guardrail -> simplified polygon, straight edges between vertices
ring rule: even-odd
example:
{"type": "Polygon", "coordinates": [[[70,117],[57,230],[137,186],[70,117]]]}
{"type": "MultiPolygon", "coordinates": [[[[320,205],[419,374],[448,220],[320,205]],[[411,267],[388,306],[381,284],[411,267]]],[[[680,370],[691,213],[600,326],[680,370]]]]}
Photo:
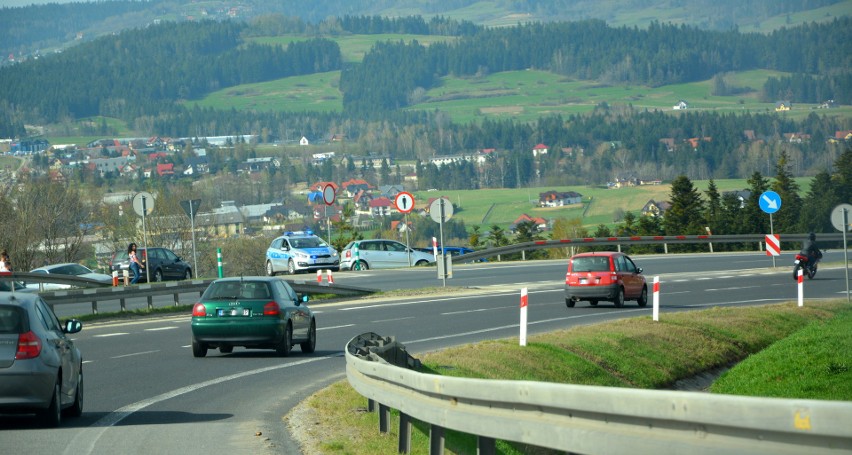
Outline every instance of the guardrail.
{"type": "MultiPolygon", "coordinates": [[[[153,308],[153,296],[173,295],[175,306],[179,301],[179,294],[196,293],[200,296],[214,279],[209,279],[162,282],[112,287],[111,283],[107,284],[94,280],[68,276],[48,276],[40,274],[14,272],[3,277],[13,280],[32,282],[45,282],[67,284],[77,286],[100,286],[91,288],[59,290],[38,293],[52,309],[56,305],[79,303],[91,303],[93,315],[98,313],[98,302],[119,300],[121,311],[126,311],[126,299],[146,297],[149,310],[153,308]]],[[[331,294],[343,296],[357,296],[368,295],[378,291],[374,289],[338,284],[318,283],[305,280],[285,280],[299,293],[311,295],[324,294],[331,294]]]]}
{"type": "MultiPolygon", "coordinates": [[[[506,254],[521,253],[541,249],[608,245],[617,247],[634,245],[661,244],[665,246],[672,244],[706,244],[710,245],[714,243],[763,243],[766,235],[750,234],[742,235],[693,235],[659,236],[603,237],[592,237],[534,241],[486,249],[452,257],[452,263],[458,263],[471,262],[506,254]]],[[[843,238],[843,233],[821,234],[818,237],[818,243],[842,242],[843,238]]],[[[807,234],[780,234],[783,243],[796,242],[800,243],[807,238],[807,234]]]]}
{"type": "Polygon", "coordinates": [[[449,429],[475,435],[478,441],[478,454],[494,454],[496,439],[577,453],[638,453],[707,455],[728,454],[835,454],[852,452],[852,403],[835,401],[765,398],[709,394],[697,392],[663,391],[521,381],[471,379],[426,374],[375,360],[370,361],[355,354],[364,350],[358,343],[363,335],[350,340],[346,347],[346,372],[348,381],[356,391],[370,400],[370,410],[379,402],[380,431],[389,432],[390,407],[399,410],[399,452],[410,452],[412,417],[430,425],[430,454],[443,454],[444,430],[449,429]]]}

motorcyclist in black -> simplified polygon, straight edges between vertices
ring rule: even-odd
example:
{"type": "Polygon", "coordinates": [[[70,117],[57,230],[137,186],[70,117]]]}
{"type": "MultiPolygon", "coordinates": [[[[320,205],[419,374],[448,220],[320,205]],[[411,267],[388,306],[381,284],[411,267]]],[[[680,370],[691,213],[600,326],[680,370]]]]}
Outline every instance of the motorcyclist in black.
{"type": "Polygon", "coordinates": [[[809,232],[807,240],[803,241],[803,245],[800,254],[807,256],[810,265],[814,264],[815,260],[822,258],[822,253],[819,249],[816,244],[816,237],[814,232],[809,232]]]}

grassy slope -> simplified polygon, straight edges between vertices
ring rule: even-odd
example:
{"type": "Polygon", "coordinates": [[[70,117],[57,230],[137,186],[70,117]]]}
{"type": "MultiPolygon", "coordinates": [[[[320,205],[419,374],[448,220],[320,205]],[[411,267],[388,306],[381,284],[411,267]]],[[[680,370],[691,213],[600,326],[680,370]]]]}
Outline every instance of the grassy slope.
{"type": "MultiPolygon", "coordinates": [[[[425,373],[466,377],[539,381],[640,388],[663,388],[702,372],[749,358],[742,366],[752,365],[747,369],[734,368],[726,376],[726,383],[747,385],[766,380],[760,371],[765,366],[773,368],[771,386],[786,383],[793,385],[781,391],[767,391],[766,395],[793,398],[828,398],[838,400],[852,400],[852,376],[847,355],[852,345],[852,313],[842,301],[809,303],[803,308],[797,308],[794,303],[744,308],[717,308],[701,311],[663,315],[660,322],[654,322],[648,317],[633,318],[607,323],[578,327],[530,337],[526,348],[518,346],[517,338],[487,341],[428,354],[422,357],[425,373]],[[818,350],[820,356],[814,360],[805,359],[818,350]]],[[[399,430],[393,424],[389,435],[379,436],[377,414],[364,412],[366,401],[344,380],[315,394],[304,403],[313,424],[304,431],[318,446],[305,453],[348,454],[394,453],[399,430]]],[[[476,453],[474,438],[448,431],[446,453],[476,453]]],[[[428,453],[428,426],[418,424],[412,437],[413,453],[428,453]]],[[[531,453],[530,448],[518,448],[498,441],[498,453],[531,453]]],[[[762,395],[768,387],[764,386],[752,395],[762,395]]],[[[721,388],[720,393],[739,393],[721,388]]]]}

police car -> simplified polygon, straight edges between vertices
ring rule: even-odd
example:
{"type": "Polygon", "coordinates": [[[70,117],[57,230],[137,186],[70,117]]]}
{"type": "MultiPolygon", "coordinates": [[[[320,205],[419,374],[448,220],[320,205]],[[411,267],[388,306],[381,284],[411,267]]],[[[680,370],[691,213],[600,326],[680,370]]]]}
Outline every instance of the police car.
{"type": "Polygon", "coordinates": [[[266,271],[268,276],[272,276],[282,272],[293,274],[303,271],[327,270],[338,271],[340,258],[338,252],[321,238],[315,235],[310,231],[298,231],[296,232],[287,232],[283,235],[274,239],[267,250],[266,255],[266,271]]]}

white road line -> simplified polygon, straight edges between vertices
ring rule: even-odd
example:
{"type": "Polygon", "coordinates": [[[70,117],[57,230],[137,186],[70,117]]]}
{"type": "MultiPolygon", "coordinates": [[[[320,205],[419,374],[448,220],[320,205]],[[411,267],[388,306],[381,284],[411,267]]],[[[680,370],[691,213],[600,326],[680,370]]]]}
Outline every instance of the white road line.
{"type": "Polygon", "coordinates": [[[155,404],[213,385],[218,385],[224,382],[280,369],[293,367],[322,360],[339,357],[343,354],[313,358],[238,373],[209,380],[167,392],[148,399],[136,402],[118,409],[101,418],[88,427],[79,430],[74,438],[66,447],[63,453],[68,455],[91,454],[94,450],[97,443],[108,428],[117,424],[134,413],[155,404]]]}
{"type": "Polygon", "coordinates": [[[377,323],[392,322],[404,320],[415,319],[415,317],[411,316],[413,317],[406,317],[391,319],[379,320],[371,321],[371,323],[377,323]]]}
{"type": "Polygon", "coordinates": [[[153,353],[160,352],[159,350],[154,350],[152,351],[147,351],[129,354],[122,355],[118,356],[110,357],[112,359],[116,359],[135,356],[149,354],[153,353]]]}
{"type": "Polygon", "coordinates": [[[486,308],[470,310],[452,312],[448,312],[440,313],[442,315],[453,315],[480,312],[496,310],[514,309],[518,307],[514,306],[506,307],[500,307],[486,308]]]}
{"type": "Polygon", "coordinates": [[[116,336],[129,335],[129,333],[119,332],[116,333],[102,334],[92,336],[97,338],[104,337],[109,337],[116,336]]]}
{"type": "Polygon", "coordinates": [[[356,324],[346,324],[346,325],[327,327],[318,327],[317,329],[318,331],[325,330],[329,330],[342,328],[351,327],[355,325],[356,324]]]}
{"type": "Polygon", "coordinates": [[[719,288],[714,288],[706,289],[704,290],[708,292],[713,291],[724,291],[735,290],[748,289],[752,288],[765,287],[763,286],[745,286],[741,287],[737,287],[719,288]]]}
{"type": "Polygon", "coordinates": [[[174,326],[168,326],[170,327],[165,327],[153,328],[143,329],[146,331],[159,331],[168,330],[177,329],[180,327],[174,326]]]}
{"type": "Polygon", "coordinates": [[[681,291],[669,292],[665,292],[661,291],[662,296],[663,295],[667,295],[682,294],[689,293],[693,291],[681,291]]]}

